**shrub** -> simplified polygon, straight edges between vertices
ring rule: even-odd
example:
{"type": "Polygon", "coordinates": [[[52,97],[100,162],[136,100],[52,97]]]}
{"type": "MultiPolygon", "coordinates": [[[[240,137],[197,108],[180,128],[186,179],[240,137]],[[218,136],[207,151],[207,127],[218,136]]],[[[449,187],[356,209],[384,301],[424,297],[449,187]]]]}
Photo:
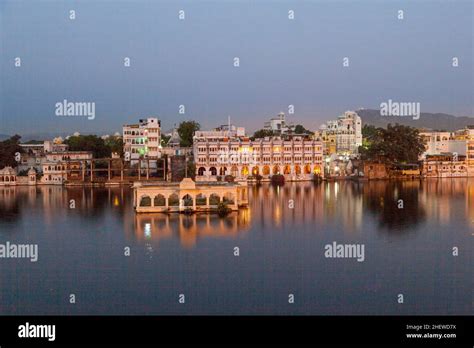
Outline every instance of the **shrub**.
{"type": "Polygon", "coordinates": [[[228,215],[232,210],[228,207],[226,203],[221,202],[218,204],[217,211],[217,212],[220,217],[224,217],[228,215]]]}
{"type": "Polygon", "coordinates": [[[272,176],[271,179],[272,184],[279,185],[283,185],[285,183],[285,179],[283,175],[279,174],[276,174],[272,176]]]}

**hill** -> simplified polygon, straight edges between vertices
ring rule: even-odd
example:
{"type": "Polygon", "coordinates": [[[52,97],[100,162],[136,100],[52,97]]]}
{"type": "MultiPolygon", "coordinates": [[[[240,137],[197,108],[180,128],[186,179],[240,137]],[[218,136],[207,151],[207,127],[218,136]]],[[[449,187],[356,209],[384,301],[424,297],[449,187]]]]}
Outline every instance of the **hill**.
{"type": "Polygon", "coordinates": [[[453,115],[441,113],[421,113],[419,119],[415,120],[411,117],[381,116],[379,110],[367,109],[361,109],[356,111],[361,118],[363,123],[385,128],[390,123],[394,124],[398,123],[402,125],[410,126],[418,128],[425,128],[437,130],[453,131],[464,128],[469,125],[474,125],[474,117],[469,117],[465,116],[459,117],[453,115]]]}

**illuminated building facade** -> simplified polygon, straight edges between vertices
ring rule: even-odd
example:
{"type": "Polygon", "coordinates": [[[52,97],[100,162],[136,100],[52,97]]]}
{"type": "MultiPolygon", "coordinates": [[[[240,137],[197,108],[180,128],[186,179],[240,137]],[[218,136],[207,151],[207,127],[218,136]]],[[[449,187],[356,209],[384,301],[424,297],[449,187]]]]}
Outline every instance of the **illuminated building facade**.
{"type": "Polygon", "coordinates": [[[231,174],[238,181],[246,180],[250,177],[262,176],[262,180],[268,180],[273,175],[279,174],[284,175],[287,181],[311,180],[315,175],[322,177],[324,172],[323,157],[323,142],[298,135],[284,139],[280,137],[268,137],[254,140],[244,137],[227,138],[223,137],[206,137],[194,136],[193,150],[196,169],[196,180],[217,180],[231,174]]]}
{"type": "Polygon", "coordinates": [[[325,155],[339,154],[346,155],[354,154],[358,152],[358,148],[362,145],[362,123],[361,119],[355,111],[347,111],[336,119],[329,121],[322,125],[316,133],[316,137],[320,138],[324,142],[325,148],[325,155]]]}
{"type": "Polygon", "coordinates": [[[139,120],[139,124],[125,125],[123,127],[123,139],[125,158],[131,161],[131,164],[137,163],[139,158],[161,158],[161,145],[160,147],[161,137],[161,122],[156,118],[148,118],[143,120],[139,120]]]}

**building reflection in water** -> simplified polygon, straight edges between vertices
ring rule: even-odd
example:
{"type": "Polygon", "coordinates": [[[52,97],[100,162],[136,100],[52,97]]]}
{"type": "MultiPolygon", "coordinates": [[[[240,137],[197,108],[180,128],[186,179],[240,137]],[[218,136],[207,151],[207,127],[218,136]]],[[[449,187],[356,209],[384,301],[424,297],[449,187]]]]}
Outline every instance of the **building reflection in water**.
{"type": "Polygon", "coordinates": [[[100,188],[47,186],[29,187],[0,187],[0,232],[11,230],[24,219],[36,219],[39,228],[46,226],[54,226],[58,228],[70,228],[71,221],[89,223],[101,222],[107,230],[109,216],[114,219],[113,226],[122,226],[126,238],[153,244],[157,241],[176,238],[183,247],[193,247],[202,238],[234,238],[249,232],[298,233],[298,227],[305,226],[316,233],[331,228],[330,224],[335,224],[347,234],[359,233],[370,221],[374,221],[377,229],[396,235],[401,232],[412,231],[427,221],[446,226],[456,221],[467,221],[474,231],[474,180],[465,178],[450,179],[432,179],[421,181],[374,181],[357,183],[350,181],[314,183],[287,183],[281,187],[268,184],[249,186],[249,207],[230,214],[225,219],[213,214],[196,214],[189,216],[178,214],[134,214],[131,189],[127,187],[100,188]],[[403,209],[398,208],[398,199],[403,199],[403,209]],[[69,209],[73,200],[75,208],[69,209]]]}
{"type": "MultiPolygon", "coordinates": [[[[378,227],[381,231],[398,232],[406,232],[412,230],[418,225],[424,222],[427,217],[425,206],[421,197],[423,192],[422,181],[406,180],[404,181],[371,181],[360,184],[364,201],[364,208],[374,216],[378,223],[378,227]]],[[[437,219],[436,215],[431,217],[437,219]]]]}
{"type": "Polygon", "coordinates": [[[240,209],[239,212],[234,212],[223,218],[215,214],[200,213],[189,215],[174,213],[169,214],[159,213],[143,213],[135,215],[135,227],[133,231],[133,238],[139,241],[149,242],[150,241],[157,242],[161,240],[170,239],[177,237],[183,247],[188,248],[194,247],[199,239],[204,238],[234,238],[238,235],[247,232],[250,226],[250,214],[249,209],[240,209]]]}

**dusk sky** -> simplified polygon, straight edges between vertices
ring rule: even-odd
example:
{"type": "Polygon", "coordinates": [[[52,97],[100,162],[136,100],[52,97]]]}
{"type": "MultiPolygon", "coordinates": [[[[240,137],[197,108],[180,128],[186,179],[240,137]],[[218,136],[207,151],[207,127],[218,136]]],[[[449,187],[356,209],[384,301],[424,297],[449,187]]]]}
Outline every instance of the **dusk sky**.
{"type": "Polygon", "coordinates": [[[205,129],[226,123],[228,114],[236,125],[245,126],[249,132],[263,127],[263,122],[293,104],[296,112],[288,119],[314,130],[323,122],[336,117],[345,111],[362,107],[379,109],[380,103],[390,99],[403,102],[421,102],[421,112],[440,112],[463,116],[474,116],[473,99],[474,84],[473,61],[473,1],[468,1],[258,1],[160,1],[2,1],[0,7],[0,134],[70,133],[75,132],[109,134],[120,131],[123,123],[136,123],[138,119],[153,116],[160,117],[164,131],[183,120],[194,119],[205,129]],[[83,117],[59,117],[55,115],[55,104],[64,100],[75,102],[96,102],[96,116],[93,121],[83,117]],[[240,68],[233,67],[233,57],[240,57],[240,68]],[[452,57],[459,57],[459,67],[452,68],[452,57]],[[76,10],[76,20],[69,20],[69,10],[76,10]],[[295,10],[295,20],[288,20],[288,10],[295,10]],[[124,67],[124,57],[131,57],[131,67],[124,67]],[[178,113],[180,103],[186,106],[185,116],[178,113]],[[397,10],[404,10],[404,20],[397,19],[397,10]],[[185,20],[179,20],[177,12],[185,10],[185,20]],[[343,68],[343,57],[349,57],[349,67],[343,68]],[[15,57],[21,57],[21,67],[15,67],[15,57]]]}

